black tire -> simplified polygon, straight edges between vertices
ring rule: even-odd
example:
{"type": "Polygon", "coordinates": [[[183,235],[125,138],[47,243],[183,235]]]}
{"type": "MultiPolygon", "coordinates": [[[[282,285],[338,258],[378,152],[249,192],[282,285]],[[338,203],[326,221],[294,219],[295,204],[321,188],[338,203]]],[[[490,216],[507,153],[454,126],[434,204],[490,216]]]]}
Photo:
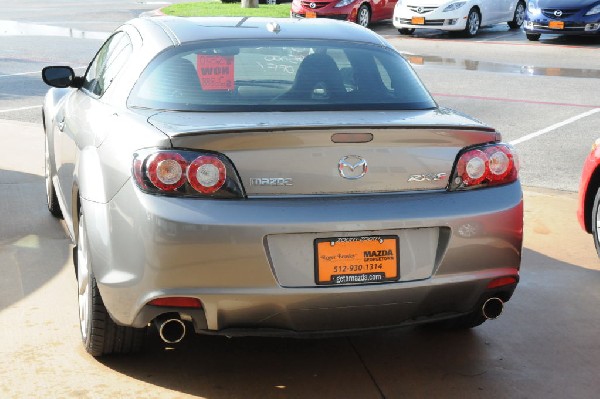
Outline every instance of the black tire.
{"type": "Polygon", "coordinates": [[[356,23],[366,28],[367,28],[370,22],[371,17],[371,13],[370,9],[366,4],[362,4],[359,8],[356,17],[356,23]]]}
{"type": "Polygon", "coordinates": [[[400,28],[398,30],[401,35],[412,35],[414,33],[415,29],[411,28],[400,28]]]}
{"type": "Polygon", "coordinates": [[[145,342],[147,328],[136,328],[118,325],[113,321],[105,307],[90,266],[85,219],[82,213],[80,217],[78,239],[76,255],[77,269],[80,324],[83,344],[87,352],[96,357],[111,354],[125,354],[138,352],[142,350],[145,342]]]}
{"type": "Polygon", "coordinates": [[[49,151],[48,144],[48,137],[46,134],[45,145],[45,180],[46,192],[47,206],[49,211],[54,217],[62,219],[63,217],[62,212],[59,205],[56,192],[53,183],[52,185],[51,171],[49,151]]]}
{"type": "Polygon", "coordinates": [[[522,25],[524,21],[525,9],[525,4],[523,1],[519,1],[516,6],[512,21],[507,22],[510,29],[519,29],[522,25]]]}
{"type": "Polygon", "coordinates": [[[474,8],[469,11],[466,25],[464,30],[463,35],[467,37],[475,37],[479,30],[481,22],[481,17],[478,11],[474,8]]]}
{"type": "Polygon", "coordinates": [[[526,36],[528,40],[533,41],[538,41],[540,39],[541,35],[539,34],[530,33],[526,33],[526,36]]]}
{"type": "Polygon", "coordinates": [[[591,221],[592,232],[594,243],[598,255],[600,258],[600,236],[598,220],[599,215],[600,201],[600,187],[595,196],[594,202],[592,210],[591,221]]]}

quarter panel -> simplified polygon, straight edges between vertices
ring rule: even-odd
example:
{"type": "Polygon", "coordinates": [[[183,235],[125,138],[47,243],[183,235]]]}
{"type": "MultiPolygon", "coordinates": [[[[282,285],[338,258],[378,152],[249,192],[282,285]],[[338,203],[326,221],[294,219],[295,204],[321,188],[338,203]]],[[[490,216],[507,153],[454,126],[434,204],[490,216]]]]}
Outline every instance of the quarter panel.
{"type": "Polygon", "coordinates": [[[171,144],[167,136],[146,123],[144,116],[135,114],[125,110],[118,110],[114,108],[107,108],[103,104],[104,112],[96,114],[95,123],[88,124],[86,128],[97,134],[94,138],[96,142],[101,141],[99,147],[89,146],[82,150],[78,171],[78,178],[81,196],[91,201],[103,203],[107,203],[131,177],[132,162],[134,153],[141,148],[156,147],[169,148],[171,144]],[[98,126],[101,118],[103,120],[102,127],[98,126]]]}

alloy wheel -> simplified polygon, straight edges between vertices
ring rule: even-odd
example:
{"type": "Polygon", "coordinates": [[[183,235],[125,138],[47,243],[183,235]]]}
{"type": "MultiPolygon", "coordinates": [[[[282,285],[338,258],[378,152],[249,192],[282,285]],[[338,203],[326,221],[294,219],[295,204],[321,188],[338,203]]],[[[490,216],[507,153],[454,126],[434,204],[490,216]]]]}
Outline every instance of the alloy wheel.
{"type": "Polygon", "coordinates": [[[51,204],[52,198],[51,199],[52,193],[52,183],[50,175],[50,158],[48,146],[48,139],[46,135],[45,146],[45,181],[47,201],[48,204],[51,204]]]}
{"type": "Polygon", "coordinates": [[[359,9],[358,14],[357,20],[358,24],[364,27],[368,27],[370,17],[370,13],[367,7],[364,6],[359,9]]]}
{"type": "Polygon", "coordinates": [[[515,25],[520,26],[523,24],[524,20],[525,11],[525,7],[523,3],[520,2],[517,6],[515,12],[515,17],[514,19],[515,25]]]}
{"type": "Polygon", "coordinates": [[[475,36],[479,30],[479,26],[480,22],[479,15],[476,11],[474,11],[469,14],[469,18],[467,22],[468,27],[468,31],[470,35],[471,36],[475,36]]]}
{"type": "Polygon", "coordinates": [[[91,289],[89,268],[90,269],[88,249],[87,246],[87,237],[85,229],[84,216],[81,214],[79,225],[79,229],[76,254],[77,258],[77,270],[78,292],[80,327],[83,341],[85,342],[87,338],[91,314],[91,289]]]}

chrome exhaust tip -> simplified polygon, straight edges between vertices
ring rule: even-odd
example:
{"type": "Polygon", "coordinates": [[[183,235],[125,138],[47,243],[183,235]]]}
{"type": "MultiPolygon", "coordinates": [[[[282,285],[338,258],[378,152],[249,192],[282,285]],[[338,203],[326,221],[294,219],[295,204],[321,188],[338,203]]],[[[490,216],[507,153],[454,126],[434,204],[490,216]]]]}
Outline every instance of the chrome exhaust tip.
{"type": "Polygon", "coordinates": [[[485,301],[482,307],[482,312],[484,317],[489,320],[496,319],[502,314],[503,310],[504,302],[499,298],[495,297],[491,297],[485,301]]]}
{"type": "Polygon", "coordinates": [[[185,324],[181,319],[172,318],[162,321],[157,320],[157,326],[160,338],[166,343],[171,344],[175,344],[181,342],[185,336],[186,332],[186,328],[185,324]]]}

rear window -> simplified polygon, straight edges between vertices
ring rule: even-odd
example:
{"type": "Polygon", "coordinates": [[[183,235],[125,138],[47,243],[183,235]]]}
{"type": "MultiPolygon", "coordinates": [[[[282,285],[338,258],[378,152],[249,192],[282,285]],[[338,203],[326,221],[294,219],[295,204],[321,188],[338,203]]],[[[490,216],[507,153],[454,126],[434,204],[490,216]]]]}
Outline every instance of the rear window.
{"type": "Polygon", "coordinates": [[[393,110],[427,109],[436,107],[434,102],[406,61],[395,51],[379,46],[349,42],[313,41],[249,41],[205,42],[172,48],[156,57],[145,70],[136,84],[128,100],[128,106],[133,107],[167,110],[194,111],[251,111],[393,110]]]}

